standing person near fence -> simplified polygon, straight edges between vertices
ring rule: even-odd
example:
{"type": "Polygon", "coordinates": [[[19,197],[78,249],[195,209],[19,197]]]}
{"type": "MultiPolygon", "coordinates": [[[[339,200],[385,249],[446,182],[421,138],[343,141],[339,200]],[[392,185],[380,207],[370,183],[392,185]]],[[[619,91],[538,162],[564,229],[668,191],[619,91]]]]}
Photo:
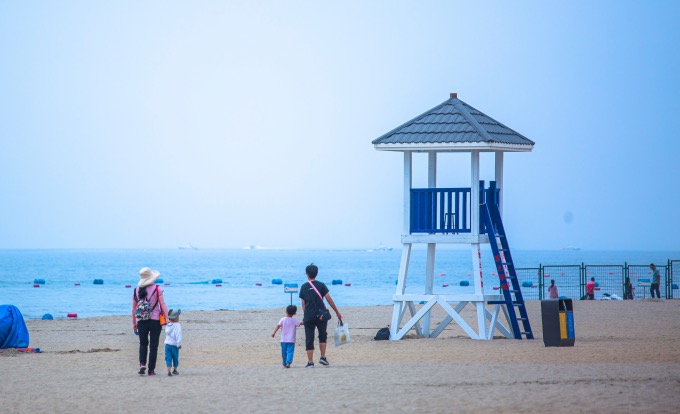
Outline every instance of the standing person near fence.
{"type": "Polygon", "coordinates": [[[320,358],[319,363],[326,366],[330,365],[326,357],[327,337],[327,329],[328,319],[322,320],[319,317],[319,310],[326,309],[323,301],[324,297],[335,312],[338,319],[341,320],[342,318],[325,284],[315,280],[318,273],[318,267],[312,263],[306,267],[306,274],[308,281],[301,286],[299,295],[303,311],[303,322],[305,327],[306,349],[308,360],[306,368],[313,368],[314,364],[313,359],[315,330],[318,330],[318,334],[320,353],[320,358]]]}
{"type": "Polygon", "coordinates": [[[591,277],[590,281],[586,284],[586,299],[589,300],[594,300],[595,298],[595,278],[591,277]]]}
{"type": "Polygon", "coordinates": [[[630,280],[630,277],[626,276],[624,286],[624,300],[632,300],[634,299],[633,292],[633,288],[632,284],[630,280]]]}
{"type": "Polygon", "coordinates": [[[559,297],[558,290],[555,284],[555,280],[553,279],[551,279],[551,283],[548,289],[549,295],[549,299],[558,299],[559,297]]]}
{"type": "Polygon", "coordinates": [[[649,267],[653,272],[651,285],[650,287],[651,297],[654,298],[655,296],[655,291],[656,293],[656,297],[661,300],[660,291],[660,273],[653,263],[651,263],[649,267]]]}

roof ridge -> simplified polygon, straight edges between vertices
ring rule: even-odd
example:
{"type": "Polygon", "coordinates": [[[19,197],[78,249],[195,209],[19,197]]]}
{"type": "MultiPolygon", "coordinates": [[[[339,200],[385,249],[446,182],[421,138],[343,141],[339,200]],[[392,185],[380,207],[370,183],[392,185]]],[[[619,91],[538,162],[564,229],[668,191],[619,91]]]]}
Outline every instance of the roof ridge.
{"type": "Polygon", "coordinates": [[[453,104],[461,113],[466,120],[484,137],[487,142],[492,142],[494,141],[486,130],[486,129],[482,127],[472,115],[468,112],[466,108],[454,101],[460,101],[458,102],[465,103],[455,98],[451,98],[453,104]]]}
{"type": "Polygon", "coordinates": [[[495,134],[503,134],[510,135],[514,134],[528,141],[533,145],[535,145],[535,142],[529,139],[523,135],[511,128],[493,118],[469,104],[463,101],[463,104],[467,106],[480,113],[480,114],[506,129],[511,132],[492,132],[495,134]]]}

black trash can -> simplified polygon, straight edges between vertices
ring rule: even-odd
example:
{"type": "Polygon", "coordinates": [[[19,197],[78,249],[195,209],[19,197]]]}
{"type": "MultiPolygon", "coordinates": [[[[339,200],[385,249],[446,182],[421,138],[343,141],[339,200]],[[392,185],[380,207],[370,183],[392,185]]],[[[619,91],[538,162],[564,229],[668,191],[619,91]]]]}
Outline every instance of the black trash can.
{"type": "Polygon", "coordinates": [[[541,306],[543,333],[543,338],[545,346],[573,346],[575,341],[573,311],[573,304],[571,299],[554,299],[552,300],[541,300],[541,306]]]}

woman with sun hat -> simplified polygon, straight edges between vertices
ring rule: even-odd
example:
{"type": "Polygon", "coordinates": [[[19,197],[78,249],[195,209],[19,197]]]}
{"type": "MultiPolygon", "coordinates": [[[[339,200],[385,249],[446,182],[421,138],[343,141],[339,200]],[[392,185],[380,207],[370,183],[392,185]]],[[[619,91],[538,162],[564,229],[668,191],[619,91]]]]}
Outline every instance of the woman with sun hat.
{"type": "Polygon", "coordinates": [[[145,267],[140,270],[140,279],[138,283],[138,287],[134,290],[132,304],[132,319],[134,332],[139,335],[139,375],[145,375],[147,367],[147,353],[148,355],[148,376],[155,376],[155,370],[159,340],[162,329],[160,321],[161,314],[168,315],[168,310],[163,297],[163,289],[154,283],[160,277],[160,272],[145,267]]]}

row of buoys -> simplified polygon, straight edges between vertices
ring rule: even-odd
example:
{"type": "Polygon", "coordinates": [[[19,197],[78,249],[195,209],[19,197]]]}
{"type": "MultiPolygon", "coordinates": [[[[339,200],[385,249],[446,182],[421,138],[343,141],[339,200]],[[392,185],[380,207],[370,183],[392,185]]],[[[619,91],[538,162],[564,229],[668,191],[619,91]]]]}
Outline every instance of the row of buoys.
{"type": "MultiPolygon", "coordinates": [[[[44,279],[35,279],[33,287],[38,287],[42,284],[46,284],[44,279]]],[[[215,278],[217,279],[212,279],[211,284],[215,284],[217,286],[221,286],[223,282],[221,278],[215,278]]],[[[272,279],[271,284],[279,285],[283,283],[283,279],[272,279]]],[[[94,279],[93,284],[100,285],[104,284],[104,279],[94,279]]],[[[339,279],[334,279],[336,280],[332,280],[332,285],[342,285],[343,281],[339,279]]],[[[163,282],[163,279],[157,279],[156,284],[163,283],[164,286],[168,286],[171,284],[168,282],[163,282]]],[[[124,288],[130,288],[133,286],[130,284],[126,284],[124,288]]],[[[254,284],[257,286],[262,286],[262,282],[258,282],[254,284]]],[[[79,286],[82,284],[79,282],[75,282],[74,285],[79,286]]],[[[351,283],[345,283],[344,286],[351,286],[351,283]]],[[[397,282],[395,280],[395,285],[397,282]]]]}
{"type": "MultiPolygon", "coordinates": [[[[41,319],[44,320],[54,320],[54,318],[52,314],[47,313],[43,315],[41,319]]],[[[67,318],[73,319],[77,318],[77,313],[67,313],[67,318]]]]}

